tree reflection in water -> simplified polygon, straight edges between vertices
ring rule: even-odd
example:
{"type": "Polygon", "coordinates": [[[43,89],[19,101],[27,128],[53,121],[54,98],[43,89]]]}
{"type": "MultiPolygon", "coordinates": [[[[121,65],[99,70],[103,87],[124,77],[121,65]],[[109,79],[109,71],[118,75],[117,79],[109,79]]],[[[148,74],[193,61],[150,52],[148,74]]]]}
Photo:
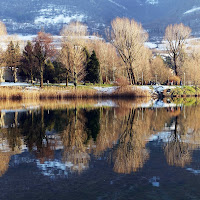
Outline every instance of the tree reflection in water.
{"type": "Polygon", "coordinates": [[[11,155],[9,152],[0,152],[0,177],[8,170],[9,164],[10,159],[11,155]]]}
{"type": "Polygon", "coordinates": [[[143,167],[143,165],[148,158],[149,157],[149,153],[147,149],[145,148],[147,141],[146,134],[147,134],[144,129],[145,128],[144,124],[141,123],[141,120],[136,120],[136,111],[135,109],[131,109],[127,120],[125,129],[123,133],[120,136],[118,143],[115,147],[112,153],[112,160],[114,164],[114,171],[120,173],[129,173],[137,171],[138,169],[143,167]]]}
{"type": "Polygon", "coordinates": [[[74,108],[73,112],[70,112],[68,117],[69,121],[67,126],[65,130],[63,131],[62,136],[62,140],[64,148],[63,153],[63,161],[70,167],[72,171],[76,171],[80,174],[85,168],[86,170],[89,166],[90,154],[89,156],[88,149],[86,143],[88,136],[87,138],[87,134],[85,131],[85,126],[86,120],[82,112],[78,112],[78,110],[74,108]]]}
{"type": "Polygon", "coordinates": [[[13,113],[10,117],[12,122],[1,128],[0,135],[0,175],[4,174],[8,168],[10,159],[12,155],[21,153],[26,144],[28,151],[33,153],[40,164],[58,159],[55,155],[57,150],[61,151],[62,158],[60,160],[66,168],[72,172],[80,173],[89,168],[92,154],[98,159],[107,157],[108,164],[113,164],[113,170],[117,173],[131,173],[140,170],[148,160],[150,156],[150,151],[146,148],[151,136],[163,131],[169,136],[163,141],[164,154],[169,165],[183,167],[189,164],[192,160],[192,152],[199,147],[200,141],[200,123],[198,123],[200,110],[200,106],[187,107],[170,109],[168,108],[140,108],[136,106],[123,105],[123,107],[79,108],[81,107],[70,109],[46,110],[42,108],[37,110],[32,110],[20,113],[13,113]]]}
{"type": "Polygon", "coordinates": [[[164,148],[166,157],[168,164],[173,166],[184,167],[192,162],[192,151],[200,147],[200,125],[199,121],[200,113],[200,107],[198,106],[194,106],[192,107],[183,107],[183,108],[182,112],[180,112],[172,118],[172,124],[174,128],[173,129],[175,130],[171,130],[168,140],[164,148]]]}

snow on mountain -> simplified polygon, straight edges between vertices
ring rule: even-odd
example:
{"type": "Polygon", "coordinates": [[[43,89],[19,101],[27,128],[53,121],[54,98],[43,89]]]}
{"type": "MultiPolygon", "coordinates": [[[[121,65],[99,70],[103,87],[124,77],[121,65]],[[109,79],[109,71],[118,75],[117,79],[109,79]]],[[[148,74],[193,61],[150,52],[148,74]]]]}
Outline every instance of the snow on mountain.
{"type": "Polygon", "coordinates": [[[47,8],[43,8],[38,11],[38,14],[35,19],[34,22],[36,25],[41,25],[58,24],[65,24],[70,22],[74,20],[79,21],[83,21],[84,18],[86,20],[87,17],[83,14],[76,12],[70,12],[70,8],[65,7],[61,6],[59,6],[52,4],[53,5],[49,4],[47,8]]]}
{"type": "Polygon", "coordinates": [[[34,22],[36,24],[47,24],[45,25],[51,24],[63,23],[62,24],[68,23],[74,20],[79,21],[83,21],[84,17],[84,15],[80,15],[66,16],[62,14],[60,15],[55,16],[48,18],[44,17],[46,16],[42,16],[36,17],[36,18],[34,22]]]}
{"type": "Polygon", "coordinates": [[[200,36],[200,1],[198,0],[153,0],[78,0],[8,0],[1,0],[0,3],[1,10],[0,11],[0,19],[6,24],[9,33],[35,34],[43,27],[45,31],[54,34],[59,34],[60,30],[64,24],[68,23],[71,21],[78,20],[88,25],[90,32],[99,32],[102,36],[105,32],[105,29],[110,26],[112,20],[117,17],[125,17],[132,18],[143,24],[144,28],[148,30],[150,37],[155,37],[162,36],[167,25],[181,22],[189,26],[193,29],[193,33],[200,36]]]}

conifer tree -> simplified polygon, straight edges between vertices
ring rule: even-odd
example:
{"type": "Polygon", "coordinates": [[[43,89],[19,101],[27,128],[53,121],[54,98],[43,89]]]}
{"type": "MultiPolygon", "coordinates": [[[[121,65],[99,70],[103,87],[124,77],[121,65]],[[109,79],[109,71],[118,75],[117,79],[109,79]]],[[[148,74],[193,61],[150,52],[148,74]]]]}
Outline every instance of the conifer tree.
{"type": "Polygon", "coordinates": [[[21,58],[20,49],[18,42],[17,45],[14,45],[12,41],[11,41],[8,46],[6,52],[6,62],[7,66],[11,69],[13,77],[14,84],[17,80],[17,67],[19,67],[21,58]]]}
{"type": "Polygon", "coordinates": [[[31,82],[33,85],[33,81],[36,71],[35,62],[35,58],[33,50],[33,46],[31,42],[29,41],[28,40],[27,44],[24,49],[23,53],[21,69],[25,75],[26,76],[30,77],[31,78],[31,82]]]}
{"type": "Polygon", "coordinates": [[[87,74],[85,80],[90,82],[93,83],[99,83],[100,79],[99,70],[100,70],[100,66],[97,56],[96,58],[96,54],[94,50],[93,51],[91,57],[90,55],[90,60],[87,65],[86,68],[86,72],[87,74]]]}
{"type": "Polygon", "coordinates": [[[55,72],[55,68],[53,64],[50,60],[47,60],[46,65],[45,63],[44,75],[44,79],[47,83],[48,80],[51,84],[52,83],[54,82],[55,72]]]}

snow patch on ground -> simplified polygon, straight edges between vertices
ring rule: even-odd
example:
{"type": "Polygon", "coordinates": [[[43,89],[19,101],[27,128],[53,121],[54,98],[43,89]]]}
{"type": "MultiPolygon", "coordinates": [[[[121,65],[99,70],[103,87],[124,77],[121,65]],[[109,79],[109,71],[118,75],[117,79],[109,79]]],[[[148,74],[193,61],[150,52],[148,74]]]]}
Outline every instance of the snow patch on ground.
{"type": "Polygon", "coordinates": [[[116,86],[112,86],[114,87],[94,87],[92,88],[96,90],[100,93],[103,93],[110,94],[114,92],[118,87],[116,86]]]}
{"type": "Polygon", "coordinates": [[[15,83],[13,82],[2,82],[4,83],[0,83],[0,86],[31,86],[31,84],[27,83],[23,83],[19,82],[15,83]]]}
{"type": "Polygon", "coordinates": [[[153,87],[153,92],[156,93],[161,93],[165,90],[172,89],[174,89],[178,86],[166,86],[160,85],[151,86],[153,87]]]}

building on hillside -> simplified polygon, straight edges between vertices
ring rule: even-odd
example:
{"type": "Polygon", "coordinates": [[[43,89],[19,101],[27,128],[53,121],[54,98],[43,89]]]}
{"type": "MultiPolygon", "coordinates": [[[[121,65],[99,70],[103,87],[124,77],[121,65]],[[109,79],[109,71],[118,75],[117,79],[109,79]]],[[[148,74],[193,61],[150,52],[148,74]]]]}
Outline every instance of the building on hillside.
{"type": "MultiPolygon", "coordinates": [[[[0,83],[5,82],[13,82],[14,80],[11,69],[7,67],[0,67],[0,83]]],[[[18,73],[17,74],[17,82],[19,82],[23,81],[21,77],[20,77],[18,73]]]]}

